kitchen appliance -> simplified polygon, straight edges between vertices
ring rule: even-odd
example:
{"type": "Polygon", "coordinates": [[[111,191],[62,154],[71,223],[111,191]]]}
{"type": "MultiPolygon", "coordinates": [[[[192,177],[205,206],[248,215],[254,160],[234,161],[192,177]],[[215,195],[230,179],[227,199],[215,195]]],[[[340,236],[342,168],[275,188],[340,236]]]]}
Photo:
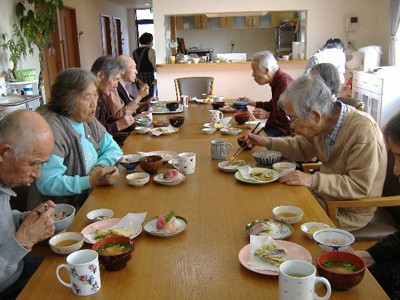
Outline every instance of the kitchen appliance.
{"type": "Polygon", "coordinates": [[[292,26],[280,26],[275,28],[275,39],[276,55],[277,57],[281,57],[284,55],[288,55],[292,53],[292,42],[296,42],[296,35],[295,31],[296,27],[292,26]]]}
{"type": "Polygon", "coordinates": [[[0,97],[0,120],[6,115],[14,111],[24,109],[34,110],[38,107],[40,106],[40,96],[38,95],[29,96],[27,95],[11,95],[4,97],[0,97]]]}
{"type": "Polygon", "coordinates": [[[196,54],[199,57],[204,57],[208,63],[209,62],[212,60],[213,56],[213,49],[203,49],[195,47],[192,47],[188,49],[188,55],[192,54],[196,54]]]}

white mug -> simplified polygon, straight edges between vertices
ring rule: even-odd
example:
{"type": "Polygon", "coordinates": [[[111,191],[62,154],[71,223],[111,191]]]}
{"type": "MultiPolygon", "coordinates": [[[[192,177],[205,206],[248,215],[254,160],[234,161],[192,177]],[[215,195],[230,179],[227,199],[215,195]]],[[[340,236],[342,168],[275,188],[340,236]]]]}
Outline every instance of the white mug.
{"type": "Polygon", "coordinates": [[[295,299],[300,300],[311,300],[315,299],[324,300],[329,300],[331,293],[331,287],[329,281],[323,277],[316,277],[316,269],[311,263],[301,260],[290,260],[281,264],[279,268],[279,300],[291,300],[295,299]],[[317,283],[321,283],[325,285],[327,290],[326,294],[322,297],[319,297],[315,292],[315,286],[317,283]]]}
{"type": "Polygon", "coordinates": [[[196,162],[196,154],[192,152],[184,152],[179,154],[178,153],[177,161],[173,163],[173,166],[178,169],[181,173],[186,174],[193,174],[195,170],[196,162]]]}
{"type": "Polygon", "coordinates": [[[180,98],[181,104],[184,106],[188,106],[188,96],[186,95],[181,95],[180,98]]]}
{"type": "Polygon", "coordinates": [[[216,123],[221,119],[224,117],[224,116],[222,112],[218,110],[209,110],[210,120],[211,123],[216,123]]]}
{"type": "Polygon", "coordinates": [[[233,145],[222,140],[212,140],[211,143],[211,155],[212,159],[225,159],[226,155],[233,149],[233,145]]]}
{"type": "Polygon", "coordinates": [[[101,287],[100,271],[99,267],[98,256],[97,252],[93,250],[86,249],[73,252],[66,258],[67,264],[62,264],[57,267],[56,272],[57,277],[60,282],[64,285],[71,288],[74,294],[80,296],[87,296],[96,293],[101,287]],[[69,274],[71,283],[67,283],[60,278],[59,273],[61,268],[66,268],[69,274]]]}

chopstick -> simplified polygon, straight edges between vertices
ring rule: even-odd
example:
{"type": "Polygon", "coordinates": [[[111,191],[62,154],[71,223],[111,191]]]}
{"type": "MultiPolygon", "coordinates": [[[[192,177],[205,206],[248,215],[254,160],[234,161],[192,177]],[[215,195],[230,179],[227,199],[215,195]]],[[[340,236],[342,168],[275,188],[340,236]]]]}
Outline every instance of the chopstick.
{"type": "MultiPolygon", "coordinates": [[[[247,142],[246,144],[247,138],[234,154],[230,159],[230,161],[231,161],[235,160],[240,153],[247,147],[247,142]]],[[[250,133],[254,133],[256,129],[257,129],[260,124],[260,121],[252,130],[250,133]]],[[[260,130],[255,134],[257,135],[262,131],[262,127],[261,130],[260,130]]]]}

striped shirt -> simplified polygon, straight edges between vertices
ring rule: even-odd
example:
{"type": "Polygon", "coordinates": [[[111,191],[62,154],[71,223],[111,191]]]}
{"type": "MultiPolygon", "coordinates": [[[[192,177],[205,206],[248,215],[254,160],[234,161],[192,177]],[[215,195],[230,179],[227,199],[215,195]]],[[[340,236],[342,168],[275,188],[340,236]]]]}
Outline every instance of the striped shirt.
{"type": "Polygon", "coordinates": [[[341,110],[340,113],[339,118],[333,131],[330,135],[325,135],[325,140],[327,147],[328,156],[330,156],[332,152],[338,133],[343,123],[346,116],[348,110],[347,105],[344,104],[339,101],[335,101],[336,106],[341,106],[341,110]]]}

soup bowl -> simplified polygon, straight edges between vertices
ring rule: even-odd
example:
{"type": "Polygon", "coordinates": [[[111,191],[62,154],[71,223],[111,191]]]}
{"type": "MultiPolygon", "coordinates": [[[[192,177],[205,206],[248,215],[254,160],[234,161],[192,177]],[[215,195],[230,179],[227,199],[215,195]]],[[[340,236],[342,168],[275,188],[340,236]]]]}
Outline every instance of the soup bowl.
{"type": "Polygon", "coordinates": [[[126,267],[128,261],[131,259],[132,253],[134,250],[134,241],[128,237],[122,236],[113,236],[111,237],[103,238],[97,242],[92,246],[92,250],[98,251],[99,259],[100,263],[104,265],[107,270],[111,271],[115,271],[120,270],[126,267]]]}
{"type": "Polygon", "coordinates": [[[171,111],[174,111],[178,109],[179,105],[179,103],[177,102],[168,102],[170,103],[166,103],[166,108],[171,111]]]}
{"type": "Polygon", "coordinates": [[[235,121],[239,124],[243,124],[247,121],[248,121],[250,117],[248,113],[235,113],[234,116],[235,121]]]}
{"type": "Polygon", "coordinates": [[[238,101],[233,102],[233,106],[238,110],[242,110],[246,108],[247,108],[248,103],[246,101],[242,101],[238,100],[238,101]]]}
{"type": "Polygon", "coordinates": [[[52,251],[58,254],[66,255],[78,250],[82,247],[84,242],[84,238],[83,235],[77,232],[63,232],[65,233],[60,233],[52,237],[49,241],[49,245],[52,251]]]}
{"type": "Polygon", "coordinates": [[[341,229],[333,228],[322,229],[317,231],[313,233],[313,238],[315,242],[322,250],[327,251],[345,251],[351,247],[355,240],[355,237],[349,232],[341,229]]]}
{"type": "Polygon", "coordinates": [[[143,155],[137,154],[125,154],[127,155],[123,155],[119,161],[119,164],[125,168],[126,170],[131,172],[134,171],[139,163],[139,161],[142,156],[143,155]]]}
{"type": "Polygon", "coordinates": [[[218,109],[223,107],[224,105],[225,107],[225,102],[212,102],[211,104],[213,108],[213,109],[218,110],[218,109]]]}
{"type": "Polygon", "coordinates": [[[300,222],[304,214],[304,211],[300,208],[296,206],[278,206],[274,208],[273,208],[272,212],[274,220],[283,221],[289,224],[294,224],[300,222]]]}
{"type": "Polygon", "coordinates": [[[75,212],[75,208],[71,205],[67,204],[56,204],[55,209],[54,207],[55,223],[54,221],[55,229],[55,234],[56,234],[65,230],[69,227],[74,219],[75,212]]]}
{"type": "Polygon", "coordinates": [[[339,290],[346,290],[352,288],[360,283],[364,276],[366,266],[364,260],[352,253],[339,251],[333,251],[329,252],[325,252],[318,256],[317,261],[317,268],[319,276],[325,277],[330,282],[332,289],[339,290]]]}
{"type": "Polygon", "coordinates": [[[178,128],[183,125],[184,121],[184,116],[174,116],[169,119],[170,124],[174,127],[178,127],[178,128]]]}
{"type": "Polygon", "coordinates": [[[139,161],[140,166],[144,172],[151,174],[155,174],[162,166],[162,162],[163,158],[161,156],[153,155],[149,155],[151,156],[146,156],[141,158],[139,161]]]}

